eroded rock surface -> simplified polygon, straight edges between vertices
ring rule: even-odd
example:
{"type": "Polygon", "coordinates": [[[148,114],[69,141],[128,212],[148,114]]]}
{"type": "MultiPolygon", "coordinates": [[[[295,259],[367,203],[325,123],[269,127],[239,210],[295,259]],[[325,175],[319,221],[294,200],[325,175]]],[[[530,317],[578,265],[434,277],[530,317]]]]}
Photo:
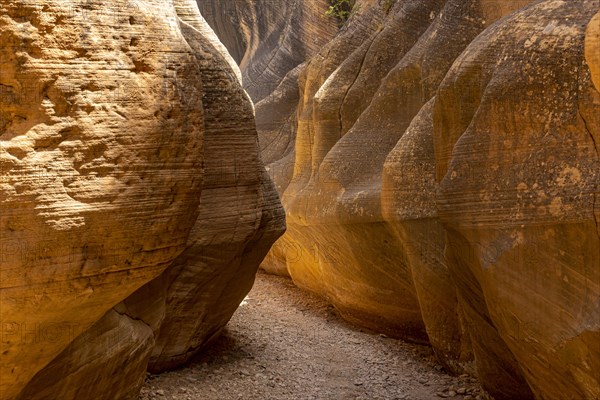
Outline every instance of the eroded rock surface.
{"type": "Polygon", "coordinates": [[[203,119],[199,71],[193,53],[169,23],[169,9],[147,1],[156,14],[127,8],[127,2],[114,2],[108,5],[90,3],[85,7],[67,7],[65,3],[14,1],[0,5],[1,65],[1,145],[2,181],[1,190],[2,274],[0,298],[3,333],[1,357],[0,387],[2,399],[13,399],[29,380],[78,336],[103,316],[113,305],[162,272],[184,248],[195,217],[201,188],[203,119]]]}
{"type": "Polygon", "coordinates": [[[434,114],[436,153],[440,181],[439,214],[448,230],[448,245],[453,261],[449,263],[468,322],[480,375],[484,382],[498,381],[497,386],[487,385],[496,398],[522,398],[523,394],[514,391],[515,370],[521,372],[538,399],[593,398],[600,396],[599,370],[600,360],[600,239],[597,222],[600,163],[597,140],[600,127],[600,97],[591,80],[590,70],[584,61],[585,28],[598,8],[598,2],[543,1],[535,4],[485,31],[456,62],[439,89],[434,114]],[[515,360],[502,355],[511,353],[515,360]]]}
{"type": "Polygon", "coordinates": [[[447,369],[455,373],[473,372],[473,358],[469,335],[464,326],[455,288],[444,254],[446,239],[446,231],[439,220],[435,202],[437,186],[435,182],[435,164],[433,140],[433,119],[432,112],[435,99],[433,97],[421,110],[387,158],[385,164],[382,181],[382,211],[384,216],[390,223],[402,247],[403,253],[414,284],[429,340],[438,358],[447,369]]]}
{"type": "Polygon", "coordinates": [[[70,398],[121,399],[136,398],[151,354],[167,357],[168,362],[151,361],[162,369],[177,366],[217,335],[252,285],[254,272],[273,241],[284,231],[283,213],[275,191],[261,163],[251,103],[241,86],[241,74],[200,15],[194,1],[157,2],[149,0],[135,6],[122,0],[106,5],[91,1],[78,5],[56,1],[31,2],[23,0],[0,5],[1,129],[2,203],[1,228],[2,252],[1,309],[2,339],[0,399],[70,398]]]}
{"type": "Polygon", "coordinates": [[[586,61],[592,73],[592,78],[597,90],[600,90],[600,11],[592,19],[589,23],[586,31],[585,48],[586,61]]]}
{"type": "Polygon", "coordinates": [[[200,12],[222,41],[240,67],[242,73],[244,85],[254,102],[258,103],[271,94],[289,72],[315,54],[332,38],[337,29],[336,22],[323,14],[329,4],[326,0],[291,1],[249,0],[239,0],[228,2],[222,2],[214,0],[197,0],[200,12]]]}
{"type": "Polygon", "coordinates": [[[235,68],[224,68],[226,54],[215,36],[209,41],[202,32],[211,29],[199,14],[194,1],[175,2],[180,18],[187,24],[182,31],[191,47],[201,56],[198,61],[203,77],[205,129],[205,177],[200,202],[198,218],[189,238],[187,248],[161,278],[167,284],[166,314],[157,337],[157,343],[150,362],[151,371],[160,371],[179,366],[200,350],[210,340],[217,336],[252,286],[257,268],[272,244],[285,230],[285,217],[276,192],[262,165],[257,139],[252,104],[234,76],[235,68]]]}
{"type": "MultiPolygon", "coordinates": [[[[356,10],[337,36],[307,63],[290,72],[289,86],[279,93],[294,93],[292,82],[298,81],[300,99],[295,116],[282,131],[294,142],[282,152],[264,151],[283,178],[279,187],[288,218],[288,231],[272,250],[263,267],[277,273],[289,273],[297,285],[323,295],[348,319],[389,334],[420,341],[426,334],[440,361],[451,371],[479,374],[485,388],[498,399],[571,398],[598,398],[600,254],[598,248],[598,118],[598,2],[531,1],[444,1],[436,2],[412,1],[358,1],[356,10]]],[[[282,100],[281,115],[290,106],[282,100]]]]}
{"type": "Polygon", "coordinates": [[[431,344],[440,362],[452,373],[473,373],[496,399],[597,399],[600,395],[600,208],[598,204],[600,167],[599,1],[359,0],[348,22],[337,33],[336,20],[324,18],[327,1],[285,2],[273,1],[197,2],[216,34],[199,14],[195,0],[141,1],[136,8],[121,0],[105,6],[93,1],[68,7],[65,2],[20,0],[0,6],[0,98],[1,310],[2,342],[0,380],[1,399],[85,398],[134,399],[147,367],[158,372],[181,365],[215,339],[252,284],[257,266],[285,227],[277,191],[286,207],[290,230],[273,249],[263,268],[291,276],[296,284],[326,297],[349,320],[390,335],[431,344]],[[269,168],[262,169],[260,151],[269,168]]]}
{"type": "Polygon", "coordinates": [[[384,217],[382,210],[381,186],[385,161],[423,105],[433,96],[446,72],[464,49],[492,20],[510,11],[510,7],[494,10],[495,14],[488,15],[489,7],[481,2],[440,1],[436,2],[402,1],[390,3],[390,8],[379,2],[359,2],[355,12],[338,36],[310,61],[300,74],[301,101],[298,109],[294,174],[282,197],[288,216],[289,233],[275,246],[266,269],[281,269],[281,254],[288,253],[286,269],[297,284],[326,296],[347,318],[393,335],[421,341],[425,329],[403,241],[384,217]]]}
{"type": "MultiPolygon", "coordinates": [[[[242,72],[244,87],[254,101],[256,110],[256,122],[259,138],[262,158],[278,192],[282,194],[291,180],[294,167],[296,128],[296,116],[300,95],[298,80],[306,62],[321,50],[335,35],[338,30],[338,21],[324,14],[330,4],[328,0],[285,1],[255,0],[239,0],[228,2],[209,0],[198,0],[199,7],[203,15],[240,66],[242,72]]],[[[280,263],[281,272],[285,273],[285,263],[280,263]]]]}

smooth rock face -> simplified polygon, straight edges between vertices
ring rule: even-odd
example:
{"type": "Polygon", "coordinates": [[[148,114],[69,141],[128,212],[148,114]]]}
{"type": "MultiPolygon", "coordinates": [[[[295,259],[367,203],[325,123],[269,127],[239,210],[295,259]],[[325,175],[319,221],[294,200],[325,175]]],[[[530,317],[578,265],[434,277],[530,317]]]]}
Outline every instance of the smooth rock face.
{"type": "MultiPolygon", "coordinates": [[[[334,37],[338,30],[337,21],[324,15],[329,5],[329,0],[283,1],[259,0],[245,0],[228,2],[209,0],[198,0],[200,11],[240,66],[242,72],[244,87],[255,102],[256,120],[262,158],[279,194],[283,193],[291,180],[294,169],[294,146],[296,135],[296,116],[300,97],[299,76],[307,60],[316,54],[334,37]]],[[[287,274],[284,257],[269,258],[275,261],[262,264],[271,271],[287,274]]],[[[287,252],[284,246],[278,245],[273,253],[287,252]]]]}
{"type": "Polygon", "coordinates": [[[494,7],[486,1],[453,1],[446,1],[440,13],[441,17],[435,20],[406,57],[393,69],[383,82],[372,102],[353,129],[358,129],[361,121],[369,121],[368,129],[387,131],[400,128],[401,136],[391,151],[385,148],[387,156],[381,174],[381,204],[383,217],[397,234],[408,274],[412,276],[429,339],[439,359],[447,369],[456,373],[473,372],[469,333],[465,331],[462,311],[458,305],[456,293],[444,255],[446,232],[439,220],[435,200],[438,186],[435,180],[436,165],[434,156],[432,111],[434,102],[432,97],[454,61],[472,40],[488,25],[519,7],[518,3],[503,3],[501,7],[494,7]],[[394,104],[397,110],[391,110],[389,104],[394,104]],[[410,128],[403,130],[411,119],[410,128]]]}
{"type": "Polygon", "coordinates": [[[200,202],[198,219],[190,235],[186,249],[160,279],[166,283],[167,289],[165,318],[158,333],[149,368],[155,372],[179,366],[200,350],[211,339],[218,335],[251,288],[257,268],[273,243],[285,230],[285,216],[277,195],[262,165],[258,145],[252,105],[232,70],[225,68],[225,55],[216,37],[209,41],[201,32],[211,29],[197,12],[195,1],[181,1],[176,4],[180,18],[190,26],[183,26],[182,31],[189,45],[199,54],[198,61],[203,80],[203,103],[205,114],[205,177],[200,202]]]}
{"type": "Polygon", "coordinates": [[[71,7],[57,1],[31,2],[20,1],[0,6],[1,128],[2,276],[1,287],[2,361],[0,375],[2,400],[56,398],[135,399],[150,359],[155,370],[178,366],[217,335],[252,285],[254,273],[270,246],[285,229],[284,215],[275,190],[261,162],[251,103],[240,85],[241,73],[198,12],[195,1],[177,0],[169,3],[150,1],[134,7],[119,1],[104,6],[93,2],[71,7]]]}
{"type": "Polygon", "coordinates": [[[383,172],[382,191],[382,211],[385,218],[389,221],[401,244],[407,265],[412,276],[428,337],[438,359],[447,370],[457,373],[473,372],[472,364],[473,360],[469,334],[465,329],[452,277],[447,265],[444,252],[446,240],[446,232],[437,215],[435,200],[437,185],[435,181],[435,164],[433,140],[433,120],[432,113],[435,98],[432,98],[421,110],[387,158],[383,172]]]}
{"type": "Polygon", "coordinates": [[[108,400],[113,399],[133,400],[138,398],[139,391],[144,382],[150,357],[155,346],[155,334],[159,329],[165,315],[166,288],[162,281],[157,278],[139,289],[107,313],[90,328],[74,340],[64,351],[42,370],[35,375],[18,397],[19,400],[64,398],[65,399],[91,398],[108,400]]]}
{"type": "Polygon", "coordinates": [[[35,376],[18,398],[23,400],[62,399],[137,399],[139,391],[146,375],[146,368],[154,343],[153,331],[144,322],[135,320],[111,310],[93,326],[81,335],[58,357],[35,376]]]}
{"type": "MultiPolygon", "coordinates": [[[[354,164],[344,154],[357,154],[356,150],[362,145],[361,152],[370,150],[362,143],[352,149],[345,138],[377,89],[379,82],[407,51],[425,28],[409,20],[406,10],[396,7],[388,16],[378,4],[364,3],[342,32],[316,57],[310,62],[302,76],[302,101],[299,109],[294,176],[284,195],[290,230],[287,239],[300,249],[297,259],[288,259],[288,271],[298,285],[326,296],[348,319],[359,322],[372,328],[384,329],[388,334],[395,335],[401,332],[415,341],[424,338],[423,326],[411,278],[400,268],[391,267],[402,261],[393,237],[381,219],[376,218],[377,206],[353,205],[353,199],[370,196],[369,186],[375,179],[363,186],[364,180],[353,186],[355,176],[364,172],[368,175],[377,159],[363,159],[354,164]],[[378,30],[385,17],[398,21],[378,30]]],[[[429,20],[429,11],[418,14],[429,20]]]]}
{"type": "Polygon", "coordinates": [[[523,393],[515,390],[515,372],[522,372],[537,399],[594,399],[600,397],[600,240],[598,224],[600,97],[591,80],[590,70],[584,62],[585,29],[598,7],[598,2],[567,2],[550,0],[535,4],[493,26],[476,39],[456,62],[439,89],[434,112],[436,159],[441,180],[438,205],[440,218],[448,229],[448,247],[452,255],[449,265],[466,315],[481,378],[495,398],[523,398],[523,393]],[[514,361],[501,355],[511,352],[514,361]]]}
{"type": "Polygon", "coordinates": [[[286,1],[256,0],[239,0],[226,2],[215,0],[196,0],[201,13],[237,62],[242,72],[244,87],[256,104],[271,94],[290,71],[316,53],[333,37],[337,30],[336,21],[324,15],[330,3],[326,0],[286,1]]]}

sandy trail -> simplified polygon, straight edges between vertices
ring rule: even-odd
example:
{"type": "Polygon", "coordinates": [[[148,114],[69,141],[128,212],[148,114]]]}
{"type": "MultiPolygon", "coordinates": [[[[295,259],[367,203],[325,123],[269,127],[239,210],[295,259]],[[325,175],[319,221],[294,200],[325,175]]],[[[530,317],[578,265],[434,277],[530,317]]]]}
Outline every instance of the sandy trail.
{"type": "Polygon", "coordinates": [[[446,374],[436,363],[431,348],[407,343],[362,330],[345,323],[333,309],[320,299],[295,287],[290,280],[259,273],[254,288],[232,319],[224,333],[208,353],[196,358],[185,368],[155,376],[149,376],[139,399],[216,400],[242,399],[247,400],[332,400],[359,399],[370,400],[385,399],[428,400],[444,398],[465,399],[482,399],[481,390],[475,379],[464,376],[456,378],[446,374]]]}

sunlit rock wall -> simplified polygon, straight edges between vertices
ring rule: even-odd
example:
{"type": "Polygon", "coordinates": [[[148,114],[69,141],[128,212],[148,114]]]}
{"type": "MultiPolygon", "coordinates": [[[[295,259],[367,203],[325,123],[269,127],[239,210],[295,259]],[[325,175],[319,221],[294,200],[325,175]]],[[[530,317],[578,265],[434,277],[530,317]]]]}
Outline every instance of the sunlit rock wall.
{"type": "Polygon", "coordinates": [[[0,321],[2,329],[0,399],[121,399],[136,398],[150,357],[157,354],[170,360],[157,368],[169,368],[180,364],[215,338],[252,285],[254,272],[273,241],[284,231],[283,213],[276,193],[261,163],[251,101],[241,87],[240,72],[199,13],[195,2],[117,1],[111,3],[19,0],[0,5],[0,82],[1,242],[0,321]]]}
{"type": "MultiPolygon", "coordinates": [[[[283,129],[280,150],[263,149],[285,206],[289,230],[277,243],[262,268],[291,276],[295,283],[328,299],[347,319],[388,334],[431,343],[441,363],[451,372],[476,374],[495,399],[596,399],[600,390],[597,373],[600,360],[600,265],[597,200],[600,169],[597,146],[600,109],[598,97],[598,1],[393,1],[360,1],[339,33],[309,61],[291,70],[269,107],[287,116],[297,81],[299,99],[295,114],[283,129]]],[[[271,117],[257,105],[257,121],[281,121],[271,117]]]]}

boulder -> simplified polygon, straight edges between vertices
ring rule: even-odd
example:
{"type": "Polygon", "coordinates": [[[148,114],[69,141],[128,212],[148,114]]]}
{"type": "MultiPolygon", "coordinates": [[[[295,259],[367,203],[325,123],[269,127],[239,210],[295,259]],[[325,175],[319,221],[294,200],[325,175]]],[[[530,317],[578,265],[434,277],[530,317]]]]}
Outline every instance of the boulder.
{"type": "MultiPolygon", "coordinates": [[[[2,257],[0,291],[2,338],[0,357],[0,398],[13,400],[31,378],[64,350],[78,336],[90,328],[116,304],[162,272],[184,248],[197,214],[202,178],[204,119],[202,105],[201,77],[194,54],[180,35],[172,9],[145,0],[148,7],[136,8],[121,0],[106,5],[91,1],[80,5],[51,1],[17,0],[0,5],[0,89],[0,163],[2,170],[0,193],[2,212],[0,223],[2,257]]],[[[145,333],[139,332],[140,340],[146,340],[145,333]]]]}
{"type": "Polygon", "coordinates": [[[117,2],[105,7],[90,1],[78,8],[50,1],[40,4],[23,0],[3,7],[0,21],[2,77],[1,121],[2,203],[2,344],[1,399],[38,399],[53,398],[136,399],[149,363],[154,371],[177,367],[216,337],[251,287],[256,269],[272,244],[286,227],[279,199],[260,158],[252,104],[241,86],[241,73],[212,30],[200,16],[195,1],[174,0],[166,6],[150,0],[141,8],[117,2]]]}

